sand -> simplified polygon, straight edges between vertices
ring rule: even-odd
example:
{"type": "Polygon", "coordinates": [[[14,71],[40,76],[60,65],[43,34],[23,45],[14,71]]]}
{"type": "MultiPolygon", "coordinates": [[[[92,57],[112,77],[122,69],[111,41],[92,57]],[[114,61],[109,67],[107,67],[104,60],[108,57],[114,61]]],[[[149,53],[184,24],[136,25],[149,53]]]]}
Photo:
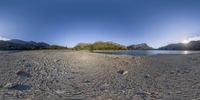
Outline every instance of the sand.
{"type": "Polygon", "coordinates": [[[152,100],[150,99],[159,100],[185,100],[200,99],[200,54],[186,55],[160,55],[136,57],[131,56],[109,55],[92,53],[80,51],[51,50],[43,50],[37,51],[0,51],[0,100],[48,100],[112,100],[152,100]]]}

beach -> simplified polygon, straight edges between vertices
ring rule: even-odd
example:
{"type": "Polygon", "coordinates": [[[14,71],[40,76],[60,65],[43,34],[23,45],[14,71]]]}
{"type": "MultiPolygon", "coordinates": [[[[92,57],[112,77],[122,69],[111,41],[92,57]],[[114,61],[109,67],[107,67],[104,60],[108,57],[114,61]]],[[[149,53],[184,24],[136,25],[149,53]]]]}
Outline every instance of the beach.
{"type": "Polygon", "coordinates": [[[83,51],[52,50],[35,50],[33,51],[0,51],[0,100],[71,100],[153,100],[196,100],[200,99],[200,54],[176,55],[164,55],[142,56],[113,55],[100,54],[83,51]]]}

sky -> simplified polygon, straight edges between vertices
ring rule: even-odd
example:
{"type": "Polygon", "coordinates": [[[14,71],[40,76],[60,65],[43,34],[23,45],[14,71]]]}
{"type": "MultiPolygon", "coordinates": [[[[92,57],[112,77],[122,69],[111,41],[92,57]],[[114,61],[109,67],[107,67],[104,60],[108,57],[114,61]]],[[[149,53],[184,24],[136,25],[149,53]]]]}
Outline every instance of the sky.
{"type": "Polygon", "coordinates": [[[110,41],[115,42],[126,45],[137,44],[142,43],[146,43],[155,48],[171,43],[185,42],[189,40],[200,39],[200,0],[0,0],[0,40],[17,39],[25,40],[27,41],[46,42],[50,44],[54,44],[71,47],[75,46],[77,43],[82,42],[91,43],[97,41],[110,41]]]}

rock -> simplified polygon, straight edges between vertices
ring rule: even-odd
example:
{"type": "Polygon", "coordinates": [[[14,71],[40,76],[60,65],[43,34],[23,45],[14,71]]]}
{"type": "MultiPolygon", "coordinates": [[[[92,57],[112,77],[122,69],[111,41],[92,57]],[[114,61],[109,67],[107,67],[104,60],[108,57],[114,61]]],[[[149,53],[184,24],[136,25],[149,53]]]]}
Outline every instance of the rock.
{"type": "Polygon", "coordinates": [[[143,91],[139,92],[138,92],[135,94],[143,97],[145,97],[151,94],[151,93],[143,91]]]}
{"type": "Polygon", "coordinates": [[[124,75],[128,73],[128,71],[122,70],[118,70],[117,73],[120,74],[124,75]]]}
{"type": "Polygon", "coordinates": [[[182,71],[178,70],[175,72],[179,73],[182,71]]]}
{"type": "Polygon", "coordinates": [[[104,87],[106,87],[111,86],[107,83],[105,83],[101,86],[104,87]]]}
{"type": "Polygon", "coordinates": [[[56,90],[55,92],[58,94],[62,94],[66,92],[62,90],[56,90]]]}
{"type": "Polygon", "coordinates": [[[1,83],[0,88],[3,88],[3,85],[1,83]]]}
{"type": "Polygon", "coordinates": [[[8,88],[13,86],[13,84],[11,83],[7,83],[4,87],[4,88],[8,88]]]}
{"type": "Polygon", "coordinates": [[[47,75],[45,76],[49,75],[44,71],[46,70],[41,70],[40,73],[42,75],[47,75]]]}
{"type": "Polygon", "coordinates": [[[126,65],[130,64],[128,63],[130,62],[125,62],[126,65]]]}
{"type": "Polygon", "coordinates": [[[29,63],[27,63],[23,65],[25,66],[23,67],[31,67],[33,66],[29,63]]]}
{"type": "Polygon", "coordinates": [[[169,95],[174,94],[172,92],[168,92],[167,95],[169,95]]]}
{"type": "Polygon", "coordinates": [[[18,74],[17,75],[21,77],[26,78],[32,77],[33,76],[29,73],[24,71],[20,71],[16,73],[18,74]]]}
{"type": "Polygon", "coordinates": [[[151,76],[148,74],[143,77],[145,78],[149,78],[151,76]]]}
{"type": "Polygon", "coordinates": [[[60,59],[54,59],[54,63],[55,61],[56,63],[60,61],[60,59]]]}
{"type": "Polygon", "coordinates": [[[174,74],[176,72],[172,71],[171,70],[170,74],[174,74]]]}
{"type": "Polygon", "coordinates": [[[152,92],[151,95],[152,98],[158,98],[159,97],[159,93],[157,92],[152,92]]]}
{"type": "Polygon", "coordinates": [[[91,83],[89,82],[91,81],[88,80],[84,81],[84,83],[91,83]]]}
{"type": "Polygon", "coordinates": [[[26,83],[19,83],[15,84],[8,84],[5,86],[9,89],[14,90],[27,90],[31,89],[32,86],[30,84],[26,83]]]}

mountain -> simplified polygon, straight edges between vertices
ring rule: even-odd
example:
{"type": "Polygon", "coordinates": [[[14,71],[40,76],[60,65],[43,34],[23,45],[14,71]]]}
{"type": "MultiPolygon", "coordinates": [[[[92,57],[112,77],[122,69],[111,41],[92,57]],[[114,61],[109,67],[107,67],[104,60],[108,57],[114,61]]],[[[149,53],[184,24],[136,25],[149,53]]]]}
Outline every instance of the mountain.
{"type": "Polygon", "coordinates": [[[74,47],[74,49],[79,50],[127,50],[126,46],[124,46],[120,44],[112,42],[107,42],[99,41],[92,44],[86,43],[80,43],[74,47]]]}
{"type": "Polygon", "coordinates": [[[181,43],[174,44],[170,44],[166,46],[160,47],[159,50],[200,50],[200,41],[192,41],[187,44],[181,43]]]}
{"type": "Polygon", "coordinates": [[[123,45],[117,43],[111,42],[107,42],[99,41],[94,43],[93,42],[93,46],[92,44],[94,50],[127,50],[127,47],[123,45]]]}
{"type": "Polygon", "coordinates": [[[51,45],[48,44],[43,42],[37,42],[39,43],[32,41],[26,41],[15,39],[10,40],[6,41],[0,40],[0,50],[30,50],[43,49],[54,49],[67,48],[65,47],[58,46],[53,48],[51,46],[51,45]]]}
{"type": "Polygon", "coordinates": [[[127,46],[128,50],[152,50],[153,48],[149,46],[145,43],[140,44],[127,46]]]}
{"type": "Polygon", "coordinates": [[[88,43],[79,43],[73,48],[76,50],[88,50],[92,48],[92,44],[88,43]]]}
{"type": "Polygon", "coordinates": [[[186,45],[182,43],[178,43],[176,44],[171,44],[158,48],[160,50],[183,50],[187,49],[187,45],[186,45]]]}
{"type": "Polygon", "coordinates": [[[27,44],[28,42],[16,39],[10,39],[12,40],[8,40],[8,42],[19,44],[27,44]]]}

